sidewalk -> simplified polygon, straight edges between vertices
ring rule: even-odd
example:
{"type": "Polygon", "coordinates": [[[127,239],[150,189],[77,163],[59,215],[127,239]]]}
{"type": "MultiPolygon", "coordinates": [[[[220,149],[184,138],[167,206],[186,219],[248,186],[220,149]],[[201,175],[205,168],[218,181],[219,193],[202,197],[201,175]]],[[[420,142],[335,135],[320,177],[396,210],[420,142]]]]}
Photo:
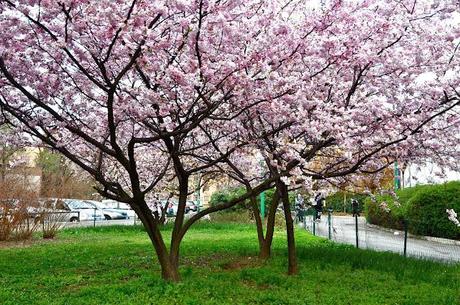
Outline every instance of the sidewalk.
{"type": "MultiPolygon", "coordinates": [[[[460,243],[459,241],[430,237],[422,237],[409,235],[407,242],[407,256],[450,262],[460,262],[460,243]]],[[[404,250],[404,232],[380,227],[373,225],[367,224],[364,217],[359,217],[358,222],[358,244],[360,248],[382,251],[388,251],[403,254],[404,250]]],[[[332,240],[337,242],[355,245],[356,241],[355,219],[351,216],[332,216],[332,227],[331,234],[332,240]]],[[[321,222],[316,224],[316,235],[328,238],[329,228],[328,230],[327,215],[324,215],[321,222]]],[[[307,220],[307,228],[311,229],[311,218],[307,220]]]]}

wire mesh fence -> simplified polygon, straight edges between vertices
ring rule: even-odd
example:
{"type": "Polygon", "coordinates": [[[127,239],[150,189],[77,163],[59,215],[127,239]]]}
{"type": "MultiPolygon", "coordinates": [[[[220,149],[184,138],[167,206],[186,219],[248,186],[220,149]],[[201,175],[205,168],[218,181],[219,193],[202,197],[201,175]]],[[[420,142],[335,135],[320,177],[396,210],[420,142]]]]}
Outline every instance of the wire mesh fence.
{"type": "Polygon", "coordinates": [[[330,211],[324,214],[319,217],[314,210],[310,209],[299,219],[302,227],[309,231],[314,235],[324,237],[336,242],[354,245],[355,247],[380,251],[388,251],[407,256],[421,258],[450,262],[460,262],[460,241],[456,240],[413,234],[409,232],[409,228],[416,225],[407,220],[404,224],[402,230],[390,229],[377,226],[368,223],[364,217],[354,216],[336,216],[330,211]]]}
{"type": "Polygon", "coordinates": [[[13,211],[6,213],[0,213],[0,240],[17,239],[23,239],[22,235],[32,236],[33,233],[42,233],[45,238],[51,238],[60,230],[66,228],[91,227],[95,227],[115,225],[137,225],[141,224],[140,220],[136,216],[122,219],[106,219],[98,214],[96,210],[83,213],[78,211],[66,211],[44,210],[42,211],[27,211],[20,213],[13,211]]]}

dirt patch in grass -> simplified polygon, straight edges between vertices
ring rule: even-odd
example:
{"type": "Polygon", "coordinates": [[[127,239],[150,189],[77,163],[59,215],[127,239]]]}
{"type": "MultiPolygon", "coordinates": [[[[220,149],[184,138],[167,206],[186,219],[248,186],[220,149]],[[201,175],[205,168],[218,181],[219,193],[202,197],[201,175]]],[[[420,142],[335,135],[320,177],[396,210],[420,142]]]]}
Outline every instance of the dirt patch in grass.
{"type": "Polygon", "coordinates": [[[245,268],[252,267],[261,266],[263,262],[256,257],[243,257],[245,258],[235,259],[230,261],[222,264],[220,265],[223,270],[227,270],[229,271],[236,270],[240,270],[245,268]]]}
{"type": "Polygon", "coordinates": [[[224,259],[228,259],[228,256],[218,253],[216,253],[208,256],[198,257],[182,257],[181,260],[181,265],[197,267],[209,267],[215,264],[216,261],[219,261],[224,259]]]}

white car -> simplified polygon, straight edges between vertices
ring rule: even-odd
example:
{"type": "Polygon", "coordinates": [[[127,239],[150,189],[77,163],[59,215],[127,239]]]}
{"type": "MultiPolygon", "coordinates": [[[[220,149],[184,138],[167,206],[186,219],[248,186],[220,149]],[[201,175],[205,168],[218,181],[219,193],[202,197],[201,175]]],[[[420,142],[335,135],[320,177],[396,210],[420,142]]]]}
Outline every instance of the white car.
{"type": "Polygon", "coordinates": [[[96,208],[92,205],[84,200],[72,199],[49,199],[45,201],[45,208],[51,209],[52,211],[63,212],[67,212],[66,216],[63,221],[77,222],[82,221],[106,220],[102,210],[96,208]]]}
{"type": "Polygon", "coordinates": [[[104,214],[102,210],[97,208],[88,202],[83,200],[69,199],[62,199],[63,203],[64,203],[66,208],[72,212],[79,212],[79,221],[86,221],[91,220],[89,221],[100,220],[105,220],[104,214]]]}
{"type": "Polygon", "coordinates": [[[125,212],[127,213],[128,218],[133,218],[136,216],[135,211],[131,209],[131,207],[127,204],[122,202],[114,201],[116,200],[105,199],[107,200],[102,200],[102,203],[106,208],[118,211],[125,212]]]}
{"type": "Polygon", "coordinates": [[[92,200],[85,200],[87,201],[84,201],[89,203],[98,209],[102,210],[106,220],[124,219],[128,219],[129,217],[127,211],[122,209],[108,207],[107,205],[101,202],[92,200]]]}

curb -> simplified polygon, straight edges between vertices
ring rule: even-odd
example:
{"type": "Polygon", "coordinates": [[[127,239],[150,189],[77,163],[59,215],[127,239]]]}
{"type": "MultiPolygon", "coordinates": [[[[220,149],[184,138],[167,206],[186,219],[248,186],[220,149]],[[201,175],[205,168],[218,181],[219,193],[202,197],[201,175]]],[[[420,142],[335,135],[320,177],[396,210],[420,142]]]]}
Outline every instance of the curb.
{"type": "MultiPolygon", "coordinates": [[[[417,239],[429,241],[441,243],[441,244],[456,245],[460,246],[460,241],[442,238],[439,237],[423,236],[414,235],[410,233],[408,233],[408,237],[409,237],[417,239]]],[[[367,226],[373,228],[392,233],[397,232],[401,233],[399,234],[404,234],[404,231],[403,231],[392,229],[381,227],[377,225],[366,223],[367,226]]]]}

